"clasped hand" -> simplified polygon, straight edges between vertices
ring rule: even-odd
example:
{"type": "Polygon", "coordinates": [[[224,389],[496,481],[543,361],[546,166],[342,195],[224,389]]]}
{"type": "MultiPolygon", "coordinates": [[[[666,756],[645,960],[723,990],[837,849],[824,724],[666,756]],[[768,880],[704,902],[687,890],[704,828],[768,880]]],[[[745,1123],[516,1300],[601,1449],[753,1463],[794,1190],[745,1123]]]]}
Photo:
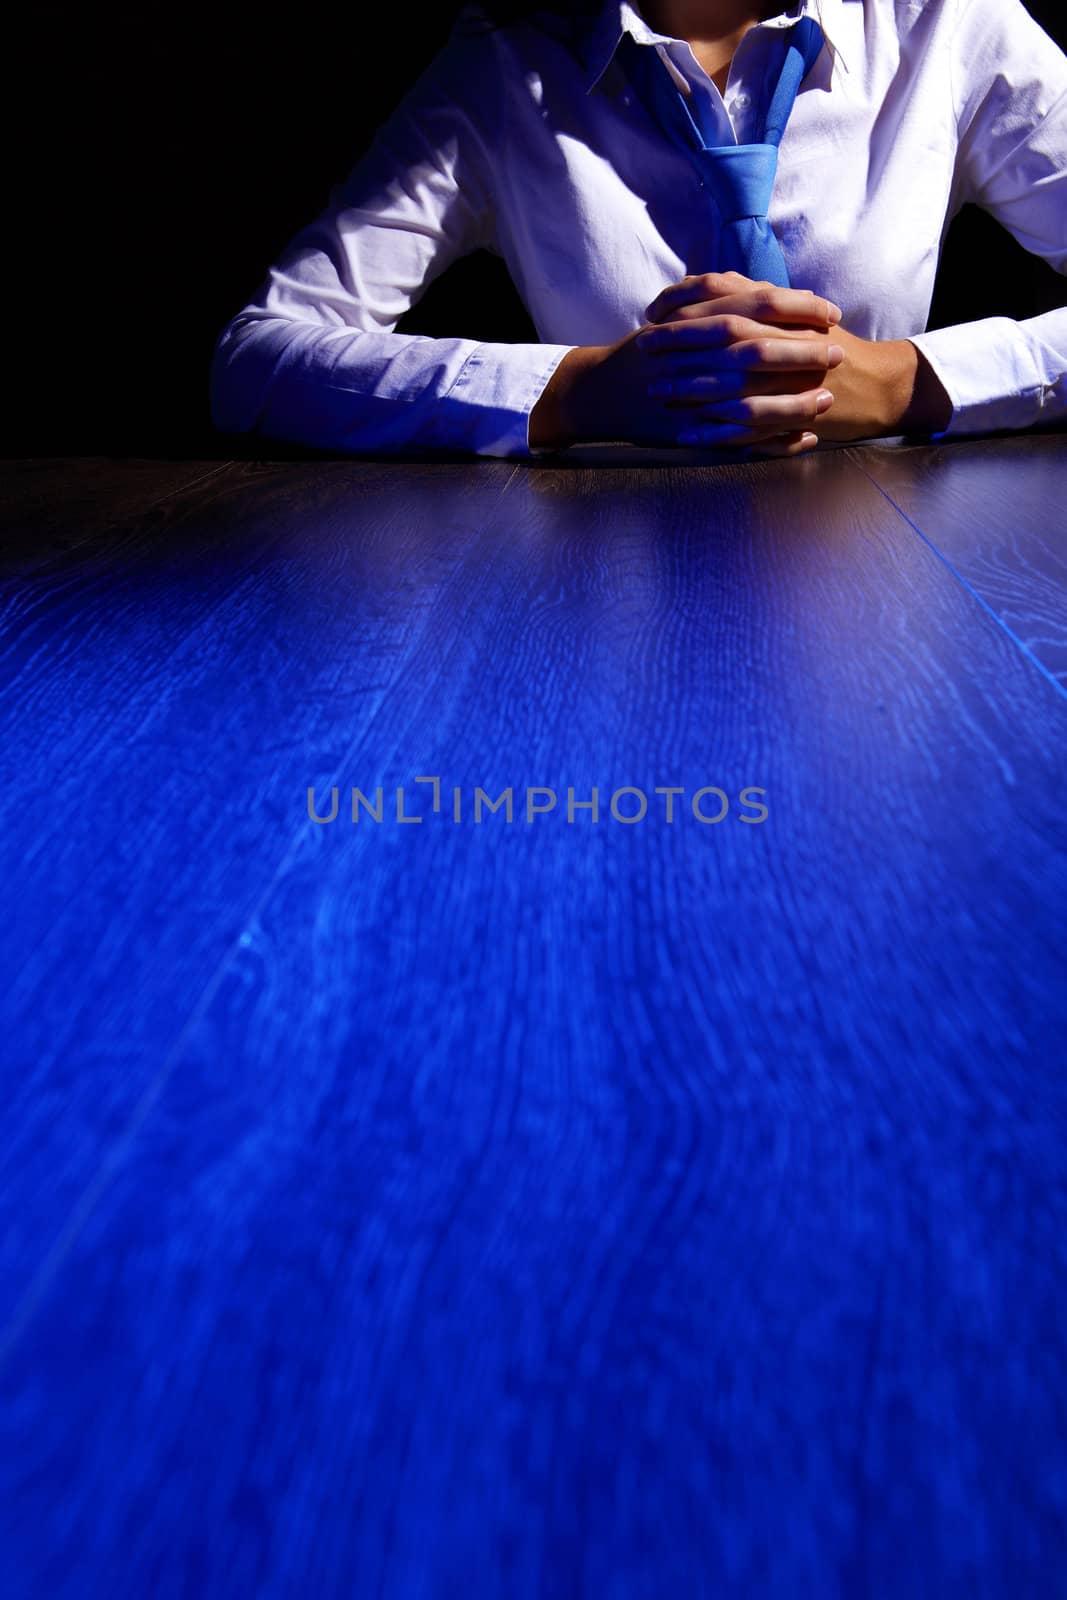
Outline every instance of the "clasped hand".
{"type": "Polygon", "coordinates": [[[646,310],[647,324],[632,335],[633,355],[646,369],[645,395],[674,422],[674,443],[747,449],[756,454],[792,455],[814,447],[822,439],[844,441],[873,437],[909,428],[947,427],[952,405],[936,376],[910,340],[868,341],[841,328],[841,307],[811,291],[784,288],[735,273],[693,275],[665,288],[646,310]]]}
{"type": "Polygon", "coordinates": [[[693,444],[767,455],[794,455],[814,447],[822,439],[848,441],[900,432],[947,428],[953,404],[933,370],[910,339],[871,342],[841,328],[841,307],[810,291],[782,287],[731,273],[693,275],[665,288],[646,309],[646,323],[610,345],[576,348],[565,357],[531,417],[530,443],[556,445],[600,438],[669,446],[693,444]]]}
{"type": "Polygon", "coordinates": [[[842,317],[841,307],[814,293],[751,280],[738,273],[692,275],[664,289],[646,309],[647,325],[633,336],[635,349],[658,370],[646,386],[650,399],[660,402],[676,421],[676,443],[735,449],[749,446],[763,454],[791,455],[813,447],[819,440],[810,428],[835,402],[826,378],[845,359],[846,351],[834,332],[842,317]]]}

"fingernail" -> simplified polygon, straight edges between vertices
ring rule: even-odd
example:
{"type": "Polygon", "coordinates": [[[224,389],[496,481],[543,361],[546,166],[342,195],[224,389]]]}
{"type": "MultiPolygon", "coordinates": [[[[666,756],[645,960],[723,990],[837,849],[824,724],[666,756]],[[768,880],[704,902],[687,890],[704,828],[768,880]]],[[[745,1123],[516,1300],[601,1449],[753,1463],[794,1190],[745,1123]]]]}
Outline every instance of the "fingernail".
{"type": "Polygon", "coordinates": [[[801,443],[804,448],[810,448],[818,445],[819,441],[818,436],[810,432],[805,432],[802,436],[801,443]]]}
{"type": "Polygon", "coordinates": [[[828,313],[828,320],[833,323],[839,322],[843,318],[843,313],[842,309],[834,303],[827,301],[828,313]]]}
{"type": "Polygon", "coordinates": [[[830,344],[828,353],[829,363],[834,366],[839,363],[844,359],[845,353],[844,348],[836,344],[830,344]]]}
{"type": "Polygon", "coordinates": [[[823,390],[818,393],[816,404],[816,409],[819,414],[824,413],[834,402],[834,397],[831,391],[823,390]]]}
{"type": "Polygon", "coordinates": [[[673,392],[673,386],[670,381],[659,380],[649,384],[647,392],[651,396],[670,396],[673,392]]]}

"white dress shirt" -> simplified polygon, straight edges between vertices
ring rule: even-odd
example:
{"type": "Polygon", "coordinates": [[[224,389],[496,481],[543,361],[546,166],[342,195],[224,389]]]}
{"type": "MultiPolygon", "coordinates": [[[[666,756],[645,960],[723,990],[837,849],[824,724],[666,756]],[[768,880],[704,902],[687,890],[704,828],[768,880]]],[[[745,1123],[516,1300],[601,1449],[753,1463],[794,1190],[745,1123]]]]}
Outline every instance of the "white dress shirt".
{"type": "Polygon", "coordinates": [[[464,26],[479,10],[467,5],[446,44],[401,101],[320,215],[288,244],[255,295],[218,335],[211,371],[211,411],[217,427],[347,452],[442,448],[492,456],[529,457],[528,416],[563,356],[577,345],[607,345],[645,323],[645,309],[665,285],[717,266],[714,215],[689,159],[650,120],[614,57],[623,29],[670,61],[684,92],[702,97],[724,144],[757,138],[761,93],[787,45],[783,31],[809,13],[824,27],[825,47],[805,78],[783,137],[770,215],[794,287],[811,289],[842,306],[844,328],[869,340],[911,338],[930,362],[953,403],[951,422],[938,438],[1062,418],[1067,410],[1067,308],[1018,322],[999,316],[924,333],[947,222],[969,200],[993,214],[1028,249],[1067,273],[1067,58],[1017,0],[804,0],[744,34],[721,95],[684,42],[653,32],[629,0],[607,0],[597,15],[583,21],[550,15],[482,34],[464,26]],[[396,333],[396,322],[449,263],[481,246],[504,260],[542,342],[503,343],[396,333]]]}

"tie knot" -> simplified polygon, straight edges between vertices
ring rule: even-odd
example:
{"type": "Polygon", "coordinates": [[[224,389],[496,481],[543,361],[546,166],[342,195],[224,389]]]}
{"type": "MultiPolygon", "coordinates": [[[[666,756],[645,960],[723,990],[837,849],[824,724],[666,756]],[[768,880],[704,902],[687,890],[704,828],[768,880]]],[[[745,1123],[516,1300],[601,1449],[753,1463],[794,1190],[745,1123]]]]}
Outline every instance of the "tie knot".
{"type": "Polygon", "coordinates": [[[766,217],[769,208],[776,174],[778,151],[774,144],[754,144],[721,147],[705,150],[703,160],[712,167],[710,187],[723,221],[733,221],[748,217],[766,217]]]}

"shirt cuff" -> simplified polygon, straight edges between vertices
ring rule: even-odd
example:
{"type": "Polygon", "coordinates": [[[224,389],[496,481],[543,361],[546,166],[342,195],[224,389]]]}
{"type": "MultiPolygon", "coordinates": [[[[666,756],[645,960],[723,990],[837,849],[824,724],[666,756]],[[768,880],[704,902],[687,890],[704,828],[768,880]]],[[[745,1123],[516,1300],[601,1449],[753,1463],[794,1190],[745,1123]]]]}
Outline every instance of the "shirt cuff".
{"type": "Polygon", "coordinates": [[[1038,422],[1062,418],[1067,407],[1064,362],[1055,350],[1027,330],[1025,325],[1004,317],[992,317],[908,336],[929,363],[948,395],[953,409],[947,428],[930,436],[935,439],[991,431],[1024,429],[1038,422]]]}
{"type": "Polygon", "coordinates": [[[448,432],[464,440],[478,454],[503,457],[536,457],[552,453],[549,449],[529,446],[529,418],[534,407],[562,359],[576,346],[547,344],[478,343],[440,404],[448,432]]]}

